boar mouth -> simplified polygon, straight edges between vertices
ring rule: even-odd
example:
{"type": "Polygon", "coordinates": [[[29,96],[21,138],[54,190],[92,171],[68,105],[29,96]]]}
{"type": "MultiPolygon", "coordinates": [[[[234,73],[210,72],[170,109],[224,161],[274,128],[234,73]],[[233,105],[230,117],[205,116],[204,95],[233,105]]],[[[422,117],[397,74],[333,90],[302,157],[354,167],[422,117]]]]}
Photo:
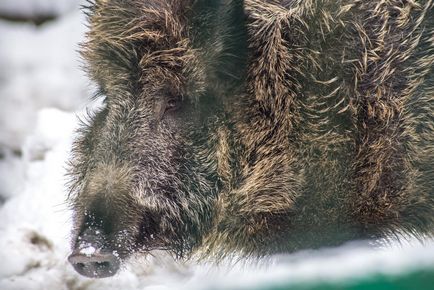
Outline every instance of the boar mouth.
{"type": "Polygon", "coordinates": [[[136,246],[139,251],[146,253],[156,250],[170,251],[168,244],[170,243],[163,238],[165,235],[160,232],[162,232],[161,225],[161,217],[155,213],[147,212],[143,217],[140,224],[139,228],[139,232],[136,238],[136,246]]]}

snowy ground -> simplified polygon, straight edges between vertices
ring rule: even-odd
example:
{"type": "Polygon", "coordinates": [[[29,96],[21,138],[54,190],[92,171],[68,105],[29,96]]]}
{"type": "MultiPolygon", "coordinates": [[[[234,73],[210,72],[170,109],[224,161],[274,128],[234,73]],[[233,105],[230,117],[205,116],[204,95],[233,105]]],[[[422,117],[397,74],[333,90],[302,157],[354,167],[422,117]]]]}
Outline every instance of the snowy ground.
{"type": "Polygon", "coordinates": [[[137,258],[126,265],[121,273],[112,278],[97,280],[84,278],[75,273],[66,260],[69,250],[70,212],[65,203],[65,166],[77,121],[76,115],[82,114],[90,94],[90,86],[81,71],[76,44],[82,39],[84,30],[83,19],[74,0],[0,0],[0,15],[16,13],[29,16],[53,14],[57,19],[37,27],[30,23],[12,23],[0,19],[0,290],[71,289],[75,290],[146,289],[259,289],[264,286],[277,285],[297,285],[313,281],[346,281],[363,278],[378,273],[392,276],[422,269],[430,269],[434,274],[434,241],[426,241],[425,245],[413,240],[408,243],[373,249],[365,243],[358,243],[337,248],[303,252],[286,256],[274,257],[267,263],[258,264],[246,262],[231,266],[223,264],[219,267],[207,265],[178,265],[165,258],[156,259],[151,261],[137,258]]]}

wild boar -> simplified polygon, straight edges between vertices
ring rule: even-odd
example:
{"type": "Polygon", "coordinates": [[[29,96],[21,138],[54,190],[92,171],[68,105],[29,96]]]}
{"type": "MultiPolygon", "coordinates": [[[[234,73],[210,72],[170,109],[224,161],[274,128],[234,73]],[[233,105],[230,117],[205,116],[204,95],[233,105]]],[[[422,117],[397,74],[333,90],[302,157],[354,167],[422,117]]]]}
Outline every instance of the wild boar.
{"type": "Polygon", "coordinates": [[[89,19],[89,30],[82,51],[90,78],[99,86],[98,95],[104,98],[104,107],[93,115],[83,127],[73,147],[70,170],[70,201],[74,216],[70,262],[79,273],[91,277],[107,277],[115,274],[123,261],[134,253],[146,253],[156,249],[165,250],[179,258],[203,257],[218,260],[229,254],[258,257],[302,249],[337,245],[353,239],[383,239],[403,235],[432,236],[434,223],[434,3],[430,0],[363,1],[359,0],[213,0],[95,0],[86,9],[89,19]]]}

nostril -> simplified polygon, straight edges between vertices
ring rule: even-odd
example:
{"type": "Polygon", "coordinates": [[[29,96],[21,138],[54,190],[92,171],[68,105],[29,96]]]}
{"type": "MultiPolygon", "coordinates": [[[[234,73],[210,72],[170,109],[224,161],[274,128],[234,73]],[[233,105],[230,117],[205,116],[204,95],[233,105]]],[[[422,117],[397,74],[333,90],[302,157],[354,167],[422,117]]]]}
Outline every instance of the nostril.
{"type": "Polygon", "coordinates": [[[76,268],[78,268],[82,269],[86,266],[85,265],[84,263],[77,263],[73,266],[76,268]]]}
{"type": "Polygon", "coordinates": [[[120,265],[120,261],[114,254],[110,253],[96,253],[89,255],[73,252],[68,258],[68,260],[79,274],[92,278],[103,278],[113,276],[118,270],[120,265]]]}

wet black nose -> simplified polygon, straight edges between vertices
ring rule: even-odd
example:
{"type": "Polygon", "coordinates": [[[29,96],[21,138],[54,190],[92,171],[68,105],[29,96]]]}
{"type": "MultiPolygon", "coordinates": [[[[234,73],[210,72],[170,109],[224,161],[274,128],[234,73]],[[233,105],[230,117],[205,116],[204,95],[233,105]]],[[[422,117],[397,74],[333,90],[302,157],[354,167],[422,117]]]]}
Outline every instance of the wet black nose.
{"type": "Polygon", "coordinates": [[[96,252],[90,253],[87,248],[83,250],[76,249],[68,258],[68,260],[79,274],[92,278],[103,278],[112,276],[118,271],[120,266],[120,262],[118,258],[112,253],[105,252],[105,253],[96,252]]]}
{"type": "Polygon", "coordinates": [[[112,251],[108,245],[106,239],[106,235],[98,228],[92,228],[90,227],[83,231],[78,237],[72,253],[68,258],[68,260],[79,274],[93,278],[101,278],[113,276],[119,270],[120,264],[120,260],[116,252],[112,251]]]}

